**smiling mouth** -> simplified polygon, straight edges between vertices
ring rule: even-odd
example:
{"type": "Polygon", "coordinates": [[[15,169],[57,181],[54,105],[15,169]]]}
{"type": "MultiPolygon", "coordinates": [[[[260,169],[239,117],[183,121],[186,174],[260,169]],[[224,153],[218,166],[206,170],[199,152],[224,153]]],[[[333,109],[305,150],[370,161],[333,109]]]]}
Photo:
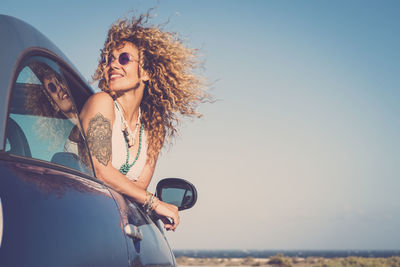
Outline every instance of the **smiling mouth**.
{"type": "Polygon", "coordinates": [[[122,75],[120,74],[111,74],[109,77],[110,82],[112,80],[114,80],[122,77],[122,75]]]}
{"type": "Polygon", "coordinates": [[[65,92],[61,92],[60,97],[61,100],[68,99],[69,97],[69,95],[64,91],[65,92]]]}

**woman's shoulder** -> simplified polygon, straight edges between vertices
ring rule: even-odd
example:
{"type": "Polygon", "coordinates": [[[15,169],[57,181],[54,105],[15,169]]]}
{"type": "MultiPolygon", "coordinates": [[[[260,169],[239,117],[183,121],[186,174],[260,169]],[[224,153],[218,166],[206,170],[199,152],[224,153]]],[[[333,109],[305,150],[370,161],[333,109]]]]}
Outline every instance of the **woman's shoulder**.
{"type": "Polygon", "coordinates": [[[87,103],[102,105],[103,104],[113,105],[113,99],[108,93],[104,92],[98,92],[89,97],[89,98],[87,101],[87,103]]]}
{"type": "Polygon", "coordinates": [[[85,116],[86,114],[101,113],[104,115],[109,115],[113,114],[114,110],[114,101],[113,99],[108,93],[104,92],[98,92],[89,97],[84,106],[81,112],[81,116],[85,116]]]}

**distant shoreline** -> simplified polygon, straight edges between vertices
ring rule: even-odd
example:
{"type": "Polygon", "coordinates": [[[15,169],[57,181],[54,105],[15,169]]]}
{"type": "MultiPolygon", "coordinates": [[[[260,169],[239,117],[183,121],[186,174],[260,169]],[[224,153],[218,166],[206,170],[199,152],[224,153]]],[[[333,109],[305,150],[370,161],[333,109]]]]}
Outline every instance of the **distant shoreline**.
{"type": "Polygon", "coordinates": [[[369,257],[356,257],[352,256],[348,257],[337,257],[333,258],[315,257],[288,257],[281,254],[277,254],[268,258],[255,258],[251,257],[243,258],[215,258],[217,257],[206,258],[184,257],[186,256],[177,257],[177,265],[180,267],[199,267],[228,266],[240,266],[244,267],[259,266],[273,266],[296,267],[321,266],[328,267],[347,266],[345,267],[372,266],[386,267],[400,266],[400,257],[396,256],[384,258],[380,257],[373,258],[369,257]]]}
{"type": "Polygon", "coordinates": [[[371,258],[387,258],[395,256],[400,257],[400,250],[225,250],[221,249],[217,250],[195,249],[188,249],[182,250],[173,250],[176,257],[211,258],[246,258],[250,257],[255,258],[267,258],[279,254],[290,257],[297,257],[304,258],[311,257],[334,258],[358,257],[371,258]]]}

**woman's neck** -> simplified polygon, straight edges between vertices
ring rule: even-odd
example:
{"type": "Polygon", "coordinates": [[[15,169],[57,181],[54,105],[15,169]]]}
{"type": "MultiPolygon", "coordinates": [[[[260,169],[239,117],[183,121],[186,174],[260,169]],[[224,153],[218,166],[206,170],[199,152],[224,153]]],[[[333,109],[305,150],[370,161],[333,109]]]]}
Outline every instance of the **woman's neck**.
{"type": "Polygon", "coordinates": [[[142,99],[143,94],[143,90],[139,90],[142,88],[138,88],[138,89],[127,92],[120,96],[116,99],[118,103],[122,108],[123,114],[124,112],[124,117],[128,124],[135,124],[139,113],[139,109],[140,103],[142,99]]]}

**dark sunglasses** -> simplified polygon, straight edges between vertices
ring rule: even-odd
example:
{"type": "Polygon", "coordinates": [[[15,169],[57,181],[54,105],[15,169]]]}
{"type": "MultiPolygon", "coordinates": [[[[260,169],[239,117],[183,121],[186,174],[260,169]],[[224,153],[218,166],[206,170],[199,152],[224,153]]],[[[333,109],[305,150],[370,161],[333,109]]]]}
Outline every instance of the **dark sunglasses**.
{"type": "Polygon", "coordinates": [[[51,81],[48,85],[48,88],[51,93],[56,93],[58,91],[56,85],[53,83],[51,81]]]}
{"type": "Polygon", "coordinates": [[[52,93],[56,93],[61,90],[61,91],[65,92],[66,90],[64,86],[56,79],[55,79],[53,83],[53,81],[48,83],[47,87],[50,92],[52,93]]]}
{"type": "MultiPolygon", "coordinates": [[[[128,64],[130,61],[134,61],[133,57],[128,53],[127,52],[123,52],[118,56],[118,60],[119,64],[123,66],[128,64]]],[[[113,55],[109,55],[106,61],[106,57],[103,57],[101,61],[102,65],[103,64],[107,63],[107,67],[108,66],[113,62],[115,58],[113,55]]]]}

